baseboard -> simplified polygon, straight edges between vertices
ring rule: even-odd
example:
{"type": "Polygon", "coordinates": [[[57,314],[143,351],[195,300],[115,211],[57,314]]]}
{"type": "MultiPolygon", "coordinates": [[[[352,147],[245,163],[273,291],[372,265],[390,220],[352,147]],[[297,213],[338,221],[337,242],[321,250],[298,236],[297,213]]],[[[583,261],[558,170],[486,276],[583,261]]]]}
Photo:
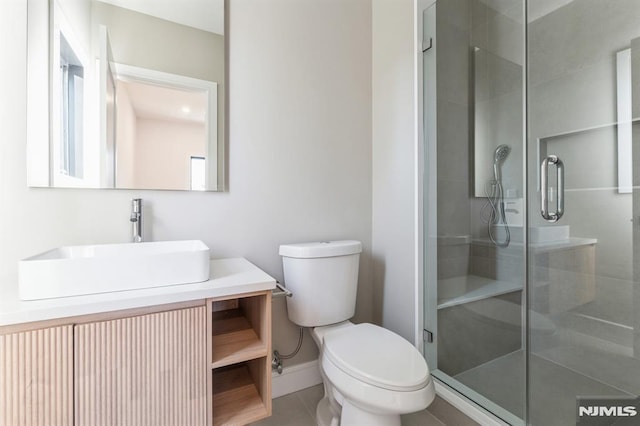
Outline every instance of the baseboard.
{"type": "Polygon", "coordinates": [[[275,398],[289,394],[322,383],[322,380],[317,359],[306,363],[299,364],[284,368],[282,374],[278,374],[275,370],[272,375],[272,397],[275,398]]]}

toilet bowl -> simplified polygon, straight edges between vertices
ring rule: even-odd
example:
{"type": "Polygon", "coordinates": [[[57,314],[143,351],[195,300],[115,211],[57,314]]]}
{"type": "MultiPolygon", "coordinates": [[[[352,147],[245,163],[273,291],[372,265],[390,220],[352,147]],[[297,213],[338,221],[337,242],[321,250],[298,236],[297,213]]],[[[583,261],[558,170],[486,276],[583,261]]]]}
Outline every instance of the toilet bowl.
{"type": "Polygon", "coordinates": [[[319,426],[400,426],[400,415],[425,409],[435,399],[435,387],[425,360],[417,349],[405,339],[387,329],[371,324],[354,324],[347,320],[354,316],[358,273],[359,255],[362,249],[361,243],[357,241],[324,242],[282,245],[279,252],[282,257],[286,285],[294,295],[286,300],[289,319],[300,326],[313,328],[312,335],[319,349],[319,362],[325,393],[316,410],[316,419],[319,426]]]}
{"type": "MultiPolygon", "coordinates": [[[[335,397],[334,409],[327,412],[317,411],[318,425],[342,424],[347,425],[369,425],[400,426],[400,415],[424,410],[435,398],[435,389],[426,362],[417,349],[404,339],[390,331],[372,324],[354,324],[347,322],[337,326],[319,327],[323,330],[313,330],[314,340],[322,332],[321,361],[321,370],[325,385],[330,387],[327,398],[335,397]]],[[[328,405],[332,406],[332,401],[327,401],[328,405]]]]}

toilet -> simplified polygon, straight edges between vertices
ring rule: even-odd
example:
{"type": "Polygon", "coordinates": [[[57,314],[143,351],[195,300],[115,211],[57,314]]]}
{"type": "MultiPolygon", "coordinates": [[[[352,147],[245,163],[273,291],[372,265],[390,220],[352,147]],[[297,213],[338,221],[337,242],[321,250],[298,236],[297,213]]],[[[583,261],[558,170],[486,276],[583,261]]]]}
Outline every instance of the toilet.
{"type": "Polygon", "coordinates": [[[325,393],[316,410],[316,419],[319,426],[401,426],[400,415],[424,410],[435,399],[435,389],[427,364],[418,350],[404,338],[384,328],[369,323],[353,324],[349,320],[355,313],[359,258],[363,246],[357,241],[331,241],[281,245],[279,252],[283,259],[284,275],[286,286],[294,295],[287,299],[288,316],[291,321],[302,327],[312,327],[311,334],[320,351],[319,362],[325,393]]]}

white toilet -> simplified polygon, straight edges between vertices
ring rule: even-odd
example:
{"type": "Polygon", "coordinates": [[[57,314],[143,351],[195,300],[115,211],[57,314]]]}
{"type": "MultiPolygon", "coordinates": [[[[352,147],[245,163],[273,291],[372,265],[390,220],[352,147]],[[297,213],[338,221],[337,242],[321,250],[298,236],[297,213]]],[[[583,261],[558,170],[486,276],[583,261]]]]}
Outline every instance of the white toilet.
{"type": "Polygon", "coordinates": [[[279,254],[283,257],[285,284],[294,296],[287,299],[288,316],[292,322],[304,327],[313,327],[312,335],[320,350],[320,362],[325,391],[325,395],[318,405],[316,412],[317,424],[323,426],[354,426],[401,425],[400,415],[425,409],[435,398],[434,386],[425,360],[416,348],[403,338],[390,331],[372,324],[354,324],[348,321],[355,313],[359,257],[362,247],[359,241],[333,241],[285,245],[280,246],[279,254]]]}

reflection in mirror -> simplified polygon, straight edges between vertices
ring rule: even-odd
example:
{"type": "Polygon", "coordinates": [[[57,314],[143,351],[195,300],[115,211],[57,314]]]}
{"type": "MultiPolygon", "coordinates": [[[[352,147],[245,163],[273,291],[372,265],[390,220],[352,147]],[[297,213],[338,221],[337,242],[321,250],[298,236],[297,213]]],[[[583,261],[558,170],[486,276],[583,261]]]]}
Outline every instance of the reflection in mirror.
{"type": "Polygon", "coordinates": [[[224,4],[223,0],[183,0],[179,2],[152,2],[145,0],[29,0],[28,97],[28,182],[29,186],[190,190],[224,190],[224,155],[224,4]]]}
{"type": "Polygon", "coordinates": [[[215,145],[210,146],[209,141],[217,139],[217,85],[210,82],[116,64],[118,77],[116,87],[117,98],[116,129],[117,150],[113,167],[115,171],[117,188],[196,190],[192,185],[191,158],[195,156],[204,159],[200,165],[203,182],[197,186],[198,190],[205,190],[217,175],[217,150],[215,145]]]}

